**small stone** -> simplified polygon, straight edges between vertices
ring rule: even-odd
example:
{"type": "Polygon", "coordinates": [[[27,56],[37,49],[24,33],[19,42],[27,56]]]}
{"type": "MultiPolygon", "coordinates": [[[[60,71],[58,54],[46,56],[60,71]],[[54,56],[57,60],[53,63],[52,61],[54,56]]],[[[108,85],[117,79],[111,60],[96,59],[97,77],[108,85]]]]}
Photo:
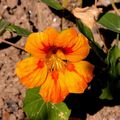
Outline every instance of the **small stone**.
{"type": "Polygon", "coordinates": [[[23,107],[23,101],[21,100],[19,100],[18,105],[21,107],[23,107]]]}
{"type": "Polygon", "coordinates": [[[18,92],[17,88],[13,87],[13,84],[12,86],[10,85],[8,86],[7,87],[5,90],[6,93],[12,93],[14,95],[19,94],[19,90],[18,92]]]}
{"type": "Polygon", "coordinates": [[[0,93],[2,93],[2,92],[5,88],[5,83],[1,83],[3,84],[0,84],[0,93]]]}
{"type": "Polygon", "coordinates": [[[14,102],[16,101],[10,100],[6,100],[6,103],[9,111],[12,112],[16,112],[18,109],[18,105],[14,102]]]}
{"type": "Polygon", "coordinates": [[[19,120],[23,120],[24,118],[24,114],[22,109],[19,109],[17,112],[16,116],[17,116],[19,120]]]}
{"type": "Polygon", "coordinates": [[[7,31],[3,34],[2,38],[5,39],[10,39],[12,36],[10,32],[8,31],[7,31]]]}
{"type": "Polygon", "coordinates": [[[2,98],[0,98],[0,107],[1,109],[4,105],[4,102],[2,98]]]}
{"type": "Polygon", "coordinates": [[[11,114],[9,120],[16,120],[16,116],[13,114],[11,114]]]}
{"type": "Polygon", "coordinates": [[[9,118],[10,114],[6,111],[3,111],[2,120],[9,120],[9,118]]]}
{"type": "Polygon", "coordinates": [[[7,0],[7,2],[8,6],[12,8],[16,6],[17,4],[17,0],[7,0]]]}
{"type": "Polygon", "coordinates": [[[0,120],[1,120],[2,116],[2,110],[0,110],[0,120]]]}

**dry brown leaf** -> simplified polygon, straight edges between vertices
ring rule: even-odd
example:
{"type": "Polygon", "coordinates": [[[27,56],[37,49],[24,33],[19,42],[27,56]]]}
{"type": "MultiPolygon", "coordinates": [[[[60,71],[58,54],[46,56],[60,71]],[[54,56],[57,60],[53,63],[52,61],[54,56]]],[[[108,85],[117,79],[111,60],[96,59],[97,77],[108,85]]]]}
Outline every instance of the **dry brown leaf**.
{"type": "MultiPolygon", "coordinates": [[[[101,5],[106,7],[111,4],[111,0],[98,0],[97,3],[97,5],[101,5]]],[[[120,2],[120,0],[114,0],[115,4],[116,3],[120,2]]]]}
{"type": "Polygon", "coordinates": [[[97,8],[94,6],[91,7],[79,8],[78,7],[74,9],[73,9],[72,13],[73,11],[74,16],[80,19],[81,19],[81,21],[91,29],[93,28],[94,24],[95,24],[97,19],[99,15],[102,11],[102,9],[101,8],[97,8]]]}
{"type": "Polygon", "coordinates": [[[102,13],[102,9],[100,8],[95,7],[97,6],[90,6],[92,7],[78,8],[78,7],[74,9],[73,10],[72,12],[75,17],[81,20],[84,24],[90,28],[93,34],[95,42],[96,41],[103,49],[104,47],[104,51],[108,51],[107,50],[106,46],[102,37],[99,33],[99,31],[98,27],[96,23],[96,19],[97,20],[100,13],[102,13]]]}

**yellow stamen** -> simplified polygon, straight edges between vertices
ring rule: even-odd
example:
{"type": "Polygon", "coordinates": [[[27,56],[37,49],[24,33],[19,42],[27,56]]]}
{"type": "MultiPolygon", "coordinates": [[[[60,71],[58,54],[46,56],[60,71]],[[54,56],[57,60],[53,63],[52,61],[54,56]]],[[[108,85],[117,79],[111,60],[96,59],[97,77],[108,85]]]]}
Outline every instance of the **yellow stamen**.
{"type": "Polygon", "coordinates": [[[65,61],[64,61],[57,56],[56,54],[52,54],[47,60],[47,62],[48,70],[52,71],[57,70],[63,70],[65,66],[66,62],[65,64],[65,61]]]}

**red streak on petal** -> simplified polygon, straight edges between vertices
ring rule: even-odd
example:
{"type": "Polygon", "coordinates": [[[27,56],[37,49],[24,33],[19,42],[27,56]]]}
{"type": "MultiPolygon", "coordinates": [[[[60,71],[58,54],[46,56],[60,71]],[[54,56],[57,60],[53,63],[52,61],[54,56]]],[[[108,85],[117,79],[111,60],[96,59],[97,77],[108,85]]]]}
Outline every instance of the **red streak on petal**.
{"type": "Polygon", "coordinates": [[[48,45],[43,44],[44,48],[42,50],[47,54],[50,52],[51,46],[46,46],[48,45]]]}
{"type": "Polygon", "coordinates": [[[39,61],[37,65],[38,65],[38,68],[43,68],[44,66],[44,62],[43,61],[39,61]]]}
{"type": "Polygon", "coordinates": [[[58,75],[59,77],[58,71],[53,71],[52,74],[52,79],[55,80],[55,83],[58,79],[58,75]]]}
{"type": "Polygon", "coordinates": [[[71,72],[71,71],[75,71],[75,66],[72,64],[68,64],[67,66],[67,70],[71,72]]]}
{"type": "Polygon", "coordinates": [[[54,54],[58,53],[57,52],[57,50],[61,50],[64,54],[68,54],[73,52],[72,47],[60,47],[54,46],[46,45],[43,43],[42,42],[43,46],[43,49],[42,49],[45,53],[46,54],[51,54],[49,53],[54,54]]]}
{"type": "Polygon", "coordinates": [[[74,52],[73,51],[71,47],[67,48],[69,47],[67,47],[63,49],[64,53],[67,54],[74,52]]]}

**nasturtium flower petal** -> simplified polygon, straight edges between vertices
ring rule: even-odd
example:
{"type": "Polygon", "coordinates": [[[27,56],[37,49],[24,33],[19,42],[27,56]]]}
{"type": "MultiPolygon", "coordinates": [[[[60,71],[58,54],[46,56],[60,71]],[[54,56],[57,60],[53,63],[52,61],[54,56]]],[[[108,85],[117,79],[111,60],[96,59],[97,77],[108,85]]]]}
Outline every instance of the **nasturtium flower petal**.
{"type": "Polygon", "coordinates": [[[74,42],[75,42],[72,46],[71,44],[71,48],[72,52],[66,54],[67,61],[68,60],[72,62],[77,62],[87,57],[88,54],[90,50],[90,48],[87,38],[81,34],[79,34],[75,39],[74,37],[74,42]]]}
{"type": "Polygon", "coordinates": [[[90,63],[84,60],[87,56],[89,54],[90,48],[87,38],[83,35],[73,28],[66,29],[61,32],[57,32],[54,28],[48,28],[42,32],[34,33],[33,33],[28,37],[27,42],[25,46],[25,50],[29,53],[30,53],[32,57],[27,58],[17,63],[16,70],[16,72],[21,81],[26,87],[31,88],[41,86],[40,93],[39,91],[40,94],[46,102],[49,102],[58,103],[64,100],[69,93],[83,93],[94,76],[93,74],[94,66],[90,63]]]}
{"type": "Polygon", "coordinates": [[[68,28],[70,29],[63,30],[63,31],[59,33],[58,37],[56,39],[55,44],[57,47],[61,47],[65,48],[69,45],[72,40],[73,43],[76,36],[77,38],[77,34],[78,34],[76,30],[73,28],[68,28]]]}
{"type": "Polygon", "coordinates": [[[79,75],[83,76],[85,82],[88,83],[91,81],[94,76],[93,72],[94,68],[94,67],[95,66],[90,63],[86,61],[82,61],[74,63],[75,68],[79,75]]]}
{"type": "Polygon", "coordinates": [[[79,62],[73,63],[69,63],[66,67],[65,75],[66,77],[65,81],[68,89],[70,93],[83,93],[84,91],[87,87],[89,82],[92,80],[93,76],[93,72],[94,66],[88,62],[86,61],[81,61],[79,62]]]}
{"type": "Polygon", "coordinates": [[[45,79],[47,75],[47,68],[44,62],[39,60],[40,59],[37,59],[33,57],[28,57],[30,58],[25,58],[25,59],[17,63],[16,68],[16,73],[20,79],[20,80],[26,87],[31,88],[40,86],[45,80],[45,79]]]}
{"type": "Polygon", "coordinates": [[[86,81],[85,81],[83,76],[78,74],[74,65],[75,64],[70,64],[72,63],[69,64],[66,66],[65,77],[66,75],[65,80],[66,84],[68,89],[70,93],[83,93],[86,88],[87,88],[87,84],[86,81]]]}
{"type": "Polygon", "coordinates": [[[55,42],[57,37],[58,37],[59,33],[56,29],[50,27],[48,28],[43,32],[48,35],[48,46],[53,46],[55,42]]]}
{"type": "Polygon", "coordinates": [[[65,98],[69,93],[64,80],[65,78],[64,74],[61,72],[54,71],[50,73],[49,73],[47,77],[45,82],[41,87],[40,93],[43,98],[46,102],[48,102],[52,101],[53,103],[57,103],[63,101],[65,98]]]}
{"type": "Polygon", "coordinates": [[[41,59],[45,59],[46,55],[44,51],[45,50],[43,50],[45,45],[48,44],[49,38],[48,40],[48,35],[42,32],[37,32],[39,33],[32,33],[28,38],[25,46],[25,50],[29,53],[33,55],[33,56],[38,58],[41,59]]]}

